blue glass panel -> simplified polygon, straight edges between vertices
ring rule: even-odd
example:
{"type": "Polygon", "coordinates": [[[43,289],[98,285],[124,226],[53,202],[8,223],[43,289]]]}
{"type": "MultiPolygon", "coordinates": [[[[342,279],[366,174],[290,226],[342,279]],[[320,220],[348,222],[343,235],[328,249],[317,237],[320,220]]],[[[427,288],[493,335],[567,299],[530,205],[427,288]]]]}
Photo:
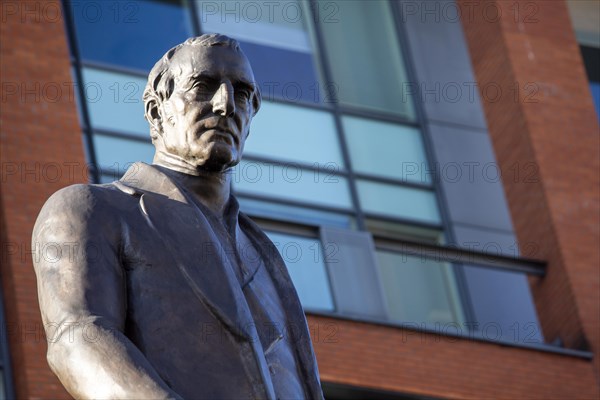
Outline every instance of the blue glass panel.
{"type": "Polygon", "coordinates": [[[114,172],[116,173],[112,173],[104,174],[100,175],[100,179],[99,183],[103,184],[106,183],[110,183],[115,181],[119,179],[119,178],[123,175],[118,173],[114,172]]]}
{"type": "Polygon", "coordinates": [[[343,177],[300,169],[292,164],[282,165],[269,164],[260,162],[243,161],[234,169],[232,180],[234,189],[241,194],[245,193],[312,204],[350,209],[352,206],[347,179],[343,177]]]}
{"type": "Polygon", "coordinates": [[[240,41],[243,50],[251,63],[256,81],[260,86],[263,97],[268,100],[281,99],[293,102],[306,102],[319,103],[324,101],[323,88],[319,86],[311,54],[298,52],[240,41]]]}
{"type": "Polygon", "coordinates": [[[204,32],[214,32],[226,34],[240,41],[243,50],[251,62],[256,80],[260,87],[264,100],[282,99],[286,100],[318,103],[324,101],[323,88],[319,84],[313,60],[310,39],[305,26],[306,11],[301,1],[282,1],[259,2],[225,1],[216,2],[208,1],[201,1],[197,3],[200,24],[204,32]]]}
{"type": "Polygon", "coordinates": [[[262,107],[252,122],[251,133],[245,145],[245,154],[274,158],[313,165],[317,163],[334,171],[343,169],[343,160],[336,132],[333,116],[327,112],[287,105],[279,103],[263,102],[262,107]]]}
{"type": "Polygon", "coordinates": [[[301,302],[305,309],[333,311],[334,308],[327,275],[323,260],[323,251],[320,242],[316,239],[303,238],[279,233],[267,232],[268,236],[274,243],[284,260],[301,302]]]}
{"type": "Polygon", "coordinates": [[[355,219],[347,215],[316,210],[307,208],[250,199],[238,196],[239,203],[242,211],[252,216],[269,218],[317,226],[334,226],[349,229],[355,229],[355,219]]]}
{"type": "Polygon", "coordinates": [[[474,265],[465,265],[464,271],[466,284],[472,303],[480,334],[485,338],[493,340],[499,339],[526,344],[536,344],[543,343],[544,339],[540,324],[538,320],[528,278],[525,274],[508,271],[492,270],[474,265]]]}
{"type": "Polygon", "coordinates": [[[149,139],[149,126],[144,117],[144,108],[142,100],[143,91],[146,84],[146,79],[135,76],[127,75],[90,68],[82,68],[87,104],[92,128],[130,133],[149,139]]]}
{"type": "Polygon", "coordinates": [[[594,99],[595,108],[597,113],[598,118],[600,119],[600,83],[598,82],[590,82],[590,87],[593,99],[594,99]]]}
{"type": "Polygon", "coordinates": [[[380,273],[391,320],[399,322],[411,322],[420,326],[431,327],[432,323],[458,323],[461,329],[463,320],[462,308],[453,274],[450,265],[419,257],[415,257],[386,251],[378,250],[376,254],[380,273]]]}
{"type": "Polygon", "coordinates": [[[203,32],[218,32],[234,38],[257,44],[302,52],[311,53],[310,41],[305,27],[306,11],[303,6],[303,2],[294,0],[259,2],[245,2],[237,0],[223,0],[218,2],[210,1],[197,1],[197,8],[199,15],[199,21],[203,32]]]}
{"type": "Polygon", "coordinates": [[[407,89],[407,75],[405,70],[392,12],[388,1],[374,0],[370,1],[318,0],[320,15],[318,22],[322,31],[333,79],[335,83],[339,100],[342,104],[397,114],[409,118],[414,118],[413,100],[407,89]]]}
{"type": "Polygon", "coordinates": [[[108,175],[117,180],[134,162],[141,161],[148,163],[152,163],[154,152],[154,147],[148,140],[148,143],[106,136],[97,133],[93,135],[97,161],[100,167],[104,170],[109,171],[108,175]]]}
{"type": "Polygon", "coordinates": [[[431,180],[427,170],[427,161],[421,134],[418,129],[406,126],[354,117],[345,116],[342,120],[354,171],[397,179],[430,184],[431,180]]]}
{"type": "Polygon", "coordinates": [[[118,65],[145,71],[149,71],[164,53],[192,35],[189,16],[181,1],[80,1],[70,2],[76,30],[76,34],[80,52],[82,59],[98,62],[118,65]]]}
{"type": "Polygon", "coordinates": [[[362,208],[367,212],[391,216],[405,219],[425,222],[440,225],[441,221],[434,192],[426,190],[417,189],[385,184],[362,180],[358,180],[357,185],[359,198],[362,208]]]}

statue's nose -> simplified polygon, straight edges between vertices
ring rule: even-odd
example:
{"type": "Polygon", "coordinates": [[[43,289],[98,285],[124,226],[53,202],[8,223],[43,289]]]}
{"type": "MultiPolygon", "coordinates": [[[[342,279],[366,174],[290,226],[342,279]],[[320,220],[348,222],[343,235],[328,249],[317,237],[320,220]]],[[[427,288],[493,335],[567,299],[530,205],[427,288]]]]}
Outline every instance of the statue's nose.
{"type": "Polygon", "coordinates": [[[213,112],[218,115],[225,117],[231,116],[235,111],[235,106],[232,86],[226,82],[222,82],[212,98],[213,112]]]}

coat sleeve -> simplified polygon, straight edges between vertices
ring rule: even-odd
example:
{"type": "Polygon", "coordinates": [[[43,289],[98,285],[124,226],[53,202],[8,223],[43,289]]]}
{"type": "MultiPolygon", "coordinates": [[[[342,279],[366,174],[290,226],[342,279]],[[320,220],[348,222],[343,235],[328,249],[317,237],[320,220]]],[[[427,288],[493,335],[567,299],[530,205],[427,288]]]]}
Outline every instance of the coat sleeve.
{"type": "Polygon", "coordinates": [[[32,238],[34,252],[34,266],[37,278],[39,303],[48,342],[47,358],[51,368],[72,396],[83,399],[102,398],[120,399],[127,398],[177,399],[181,398],[165,384],[141,352],[124,334],[127,297],[124,273],[120,259],[121,237],[121,221],[117,213],[108,200],[112,190],[104,187],[85,185],[75,185],[57,192],[46,202],[37,219],[32,238]]]}

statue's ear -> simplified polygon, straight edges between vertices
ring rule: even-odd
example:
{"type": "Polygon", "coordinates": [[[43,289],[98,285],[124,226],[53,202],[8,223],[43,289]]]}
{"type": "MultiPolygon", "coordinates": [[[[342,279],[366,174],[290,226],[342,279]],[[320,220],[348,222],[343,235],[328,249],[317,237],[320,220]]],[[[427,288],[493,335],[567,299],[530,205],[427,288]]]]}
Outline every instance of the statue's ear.
{"type": "Polygon", "coordinates": [[[158,133],[162,131],[161,124],[161,119],[158,100],[156,97],[152,96],[146,100],[145,105],[145,117],[147,121],[148,121],[150,125],[152,130],[158,133]]]}

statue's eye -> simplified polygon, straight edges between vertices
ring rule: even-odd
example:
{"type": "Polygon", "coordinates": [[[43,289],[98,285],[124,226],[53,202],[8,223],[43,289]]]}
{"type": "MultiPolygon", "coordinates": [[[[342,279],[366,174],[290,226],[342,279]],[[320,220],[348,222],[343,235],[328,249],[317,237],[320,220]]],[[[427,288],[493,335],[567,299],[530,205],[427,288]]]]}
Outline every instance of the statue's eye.
{"type": "Polygon", "coordinates": [[[243,99],[246,100],[250,98],[250,91],[246,90],[242,90],[237,92],[238,96],[243,99]]]}
{"type": "Polygon", "coordinates": [[[202,94],[209,94],[210,90],[211,90],[211,86],[208,82],[202,81],[197,81],[193,84],[192,88],[202,94]]]}
{"type": "Polygon", "coordinates": [[[252,94],[252,90],[250,88],[243,86],[239,86],[241,87],[236,87],[234,90],[236,99],[243,101],[247,101],[251,98],[252,94]]]}

